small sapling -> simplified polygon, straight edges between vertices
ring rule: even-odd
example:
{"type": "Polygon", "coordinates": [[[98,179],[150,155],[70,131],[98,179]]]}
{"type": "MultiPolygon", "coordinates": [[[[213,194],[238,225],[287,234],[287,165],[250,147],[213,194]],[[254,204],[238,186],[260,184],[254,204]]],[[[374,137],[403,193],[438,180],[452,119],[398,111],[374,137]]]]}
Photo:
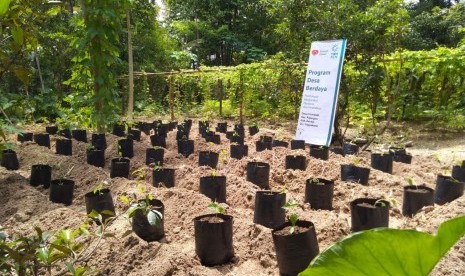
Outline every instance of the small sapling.
{"type": "Polygon", "coordinates": [[[215,201],[213,202],[207,206],[209,209],[215,212],[215,214],[225,214],[226,212],[226,210],[215,201]]]}
{"type": "Polygon", "coordinates": [[[108,181],[103,181],[101,182],[93,188],[93,193],[97,195],[97,194],[100,195],[104,193],[102,192],[104,189],[107,184],[108,186],[108,181]]]}
{"type": "MultiPolygon", "coordinates": [[[[151,226],[155,225],[160,222],[163,218],[163,217],[162,213],[156,210],[155,211],[152,205],[151,206],[151,202],[153,199],[153,195],[149,194],[147,194],[144,200],[140,200],[136,203],[132,203],[127,211],[127,214],[129,218],[133,218],[137,210],[141,210],[143,214],[147,217],[147,220],[151,226]]],[[[121,196],[120,198],[124,203],[129,204],[130,200],[125,196],[121,196]]]]}
{"type": "Polygon", "coordinates": [[[289,231],[289,234],[293,234],[295,231],[296,224],[298,220],[297,209],[298,205],[295,199],[290,199],[290,200],[285,203],[285,204],[282,208],[286,210],[286,211],[290,213],[288,219],[291,224],[291,227],[289,231]]]}

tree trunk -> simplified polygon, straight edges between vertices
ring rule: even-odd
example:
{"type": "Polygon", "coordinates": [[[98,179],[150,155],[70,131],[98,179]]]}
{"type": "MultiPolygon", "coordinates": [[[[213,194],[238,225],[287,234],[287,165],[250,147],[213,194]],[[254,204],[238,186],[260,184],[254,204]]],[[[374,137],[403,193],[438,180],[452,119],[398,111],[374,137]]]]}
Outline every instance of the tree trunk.
{"type": "Polygon", "coordinates": [[[39,51],[35,50],[35,56],[37,67],[38,72],[41,85],[42,91],[43,92],[45,92],[45,87],[42,75],[41,66],[40,68],[40,63],[39,59],[38,52],[39,51]]]}

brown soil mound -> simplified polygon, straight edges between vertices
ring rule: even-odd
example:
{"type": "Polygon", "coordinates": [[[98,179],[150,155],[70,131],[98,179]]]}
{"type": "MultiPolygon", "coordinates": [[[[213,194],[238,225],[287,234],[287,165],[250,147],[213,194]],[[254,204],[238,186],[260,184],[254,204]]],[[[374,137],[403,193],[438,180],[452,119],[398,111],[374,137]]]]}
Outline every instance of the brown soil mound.
{"type": "MultiPolygon", "coordinates": [[[[246,136],[246,142],[249,146],[249,156],[241,160],[229,158],[229,141],[221,134],[222,145],[210,145],[198,135],[197,123],[193,123],[191,134],[195,142],[195,153],[186,158],[177,153],[174,131],[169,133],[164,167],[176,168],[176,181],[175,188],[153,188],[151,169],[145,165],[145,150],[150,147],[149,137],[142,134],[142,141],[133,143],[135,156],[131,159],[131,171],[142,167],[145,174],[145,181],[137,181],[133,175],[130,179],[116,178],[109,181],[118,217],[109,226],[107,231],[114,234],[116,238],[106,238],[87,264],[97,269],[104,275],[279,275],[270,230],[253,222],[255,193],[259,188],[246,180],[246,166],[249,161],[266,161],[271,165],[270,184],[272,189],[278,191],[287,190],[287,198],[295,198],[299,203],[298,218],[314,222],[321,251],[350,232],[350,218],[349,201],[361,197],[394,198],[399,206],[390,210],[390,228],[416,228],[433,234],[442,221],[465,213],[465,196],[449,204],[425,208],[413,218],[403,217],[399,209],[402,205],[403,186],[407,177],[413,177],[417,183],[433,188],[437,174],[450,167],[452,152],[457,160],[465,159],[463,148],[450,148],[439,151],[442,163],[437,162],[433,156],[437,151],[412,148],[409,152],[413,154],[412,164],[395,163],[393,175],[371,169],[368,186],[340,181],[340,165],[352,162],[353,156],[342,156],[331,153],[328,162],[309,157],[308,151],[292,151],[288,148],[277,148],[261,152],[255,152],[255,142],[263,133],[272,134],[272,130],[262,130],[255,137],[246,136]],[[198,166],[198,153],[202,150],[220,151],[220,165],[215,174],[227,176],[227,204],[222,204],[234,218],[234,228],[233,232],[235,257],[231,263],[215,267],[203,267],[195,253],[193,218],[210,212],[207,208],[210,200],[198,192],[199,178],[213,173],[211,168],[198,166]],[[119,200],[121,195],[142,195],[137,191],[141,184],[165,204],[165,239],[160,242],[147,243],[133,234],[123,236],[131,228],[125,213],[128,207],[119,200]],[[304,203],[305,181],[311,177],[322,177],[335,180],[333,211],[312,210],[308,203],[304,203]],[[284,170],[285,158],[287,154],[307,155],[309,161],[306,171],[284,170]]],[[[100,182],[109,179],[109,161],[117,156],[116,136],[107,135],[106,166],[101,169],[86,164],[86,144],[73,140],[73,156],[60,156],[55,154],[54,141],[57,137],[52,137],[52,149],[38,146],[31,142],[25,143],[17,148],[20,164],[19,171],[10,171],[0,168],[0,224],[10,236],[32,233],[35,226],[52,231],[68,227],[75,228],[81,225],[86,216],[84,194],[90,191],[100,182]],[[76,182],[73,204],[69,206],[52,203],[47,199],[49,191],[40,187],[33,187],[28,184],[31,166],[39,163],[52,165],[54,178],[66,176],[76,182]]],[[[435,269],[432,275],[465,275],[465,240],[462,239],[448,254],[435,269]]],[[[369,167],[371,157],[367,151],[359,155],[360,165],[369,167]]]]}

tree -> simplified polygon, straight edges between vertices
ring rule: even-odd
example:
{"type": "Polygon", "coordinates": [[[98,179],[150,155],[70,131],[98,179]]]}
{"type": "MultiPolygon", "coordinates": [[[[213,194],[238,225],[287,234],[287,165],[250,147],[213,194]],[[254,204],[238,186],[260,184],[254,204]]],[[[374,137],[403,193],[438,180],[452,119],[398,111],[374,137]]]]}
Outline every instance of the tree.
{"type": "Polygon", "coordinates": [[[196,54],[202,62],[211,65],[231,65],[261,59],[268,53],[275,53],[270,47],[270,34],[268,27],[274,19],[268,15],[262,2],[241,0],[229,1],[214,0],[202,1],[188,0],[190,1],[170,0],[166,2],[169,8],[169,22],[171,23],[173,32],[185,46],[185,49],[189,50],[196,54]]]}
{"type": "Polygon", "coordinates": [[[97,131],[102,132],[113,122],[117,119],[117,115],[115,114],[117,94],[116,85],[116,75],[113,66],[117,63],[119,54],[118,46],[119,32],[122,27],[125,5],[124,1],[112,0],[80,0],[80,4],[82,13],[82,21],[79,23],[82,28],[83,36],[76,39],[73,44],[77,51],[77,55],[74,59],[77,65],[72,77],[71,83],[75,83],[76,88],[86,88],[90,78],[92,85],[90,101],[94,110],[91,114],[92,124],[95,124],[97,131]],[[76,82],[81,84],[76,87],[76,82]]]}

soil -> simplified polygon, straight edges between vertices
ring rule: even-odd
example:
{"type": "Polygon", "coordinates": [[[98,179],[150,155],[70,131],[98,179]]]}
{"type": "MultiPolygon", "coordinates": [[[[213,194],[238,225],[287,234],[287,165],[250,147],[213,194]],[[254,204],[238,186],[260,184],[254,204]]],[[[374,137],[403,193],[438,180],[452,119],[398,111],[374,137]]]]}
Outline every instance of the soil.
{"type": "Polygon", "coordinates": [[[362,203],[360,203],[356,205],[361,207],[368,208],[372,208],[374,209],[378,207],[382,207],[380,206],[373,205],[365,202],[362,203]]]}
{"type": "MultiPolygon", "coordinates": [[[[220,156],[217,173],[227,177],[227,203],[220,203],[234,219],[233,234],[235,257],[233,263],[215,267],[203,267],[195,253],[194,228],[193,218],[210,213],[207,207],[211,201],[199,192],[199,177],[212,175],[212,168],[198,166],[199,151],[229,152],[230,142],[221,134],[222,145],[209,144],[198,135],[198,124],[195,120],[190,134],[195,144],[195,152],[187,157],[178,154],[174,130],[168,134],[164,166],[176,169],[176,186],[172,188],[156,188],[152,186],[152,171],[145,163],[145,150],[150,147],[150,138],[143,133],[140,142],[134,141],[134,156],[130,161],[131,170],[141,168],[145,175],[145,180],[119,178],[109,179],[110,160],[117,157],[117,137],[107,133],[106,165],[103,169],[86,164],[86,144],[73,140],[73,156],[62,156],[54,153],[57,136],[51,135],[51,149],[39,146],[32,142],[25,142],[17,147],[20,169],[12,172],[0,166],[0,224],[10,237],[33,234],[36,226],[49,231],[55,231],[68,227],[76,230],[86,218],[84,195],[103,181],[108,180],[115,204],[117,216],[106,229],[115,236],[105,238],[85,265],[98,269],[100,275],[279,275],[270,229],[253,223],[255,192],[261,189],[246,180],[246,164],[251,161],[270,163],[270,186],[273,191],[287,190],[287,199],[293,198],[300,202],[297,211],[299,219],[314,221],[320,249],[324,249],[350,233],[350,201],[363,197],[396,199],[398,207],[390,207],[390,228],[415,229],[435,234],[440,223],[465,213],[465,195],[450,203],[426,207],[412,218],[401,215],[403,188],[407,183],[406,178],[413,177],[415,183],[425,183],[427,187],[434,188],[437,175],[465,158],[465,135],[454,133],[449,136],[442,133],[412,133],[413,147],[406,149],[413,157],[412,164],[394,162],[392,175],[376,170],[371,170],[368,186],[340,181],[340,164],[350,164],[354,157],[338,155],[331,151],[329,160],[325,161],[310,157],[308,148],[300,153],[287,148],[279,147],[259,152],[255,151],[255,142],[262,135],[274,136],[278,131],[263,128],[253,137],[247,136],[245,142],[249,147],[249,155],[241,160],[229,158],[229,154],[220,156]],[[140,191],[141,186],[165,204],[165,239],[161,242],[146,243],[133,233],[125,235],[131,228],[125,213],[129,206],[119,199],[123,194],[129,198],[145,198],[140,191]],[[31,166],[38,163],[52,165],[52,179],[69,178],[76,182],[73,203],[69,207],[48,201],[49,190],[29,185],[31,166]],[[306,180],[313,177],[335,179],[333,210],[312,210],[309,204],[304,202],[306,180]],[[305,171],[285,169],[285,155],[304,154],[310,162],[305,171]]],[[[434,270],[432,275],[465,275],[465,239],[461,239],[450,251],[434,270]]],[[[370,152],[361,152],[358,157],[362,166],[370,166],[370,152]]],[[[44,131],[45,126],[35,126],[26,129],[35,133],[44,131]]],[[[288,131],[286,141],[292,140],[292,131],[288,131]]],[[[376,145],[387,150],[389,145],[376,145]]],[[[96,241],[92,239],[91,247],[96,246],[96,241]]],[[[16,141],[16,136],[11,135],[10,139],[16,141]]],[[[91,230],[96,231],[96,226],[92,225],[91,230]]],[[[397,130],[389,135],[397,135],[397,130]]]]}
{"type": "Polygon", "coordinates": [[[219,217],[213,216],[207,216],[209,217],[204,217],[198,220],[201,221],[209,223],[223,223],[224,221],[224,219],[219,217]]]}
{"type": "Polygon", "coordinates": [[[431,191],[423,188],[421,187],[419,187],[415,189],[410,189],[407,191],[411,193],[415,193],[424,194],[431,193],[431,191]]]}
{"type": "Polygon", "coordinates": [[[290,233],[292,226],[287,226],[282,229],[274,232],[275,235],[284,236],[293,235],[301,233],[305,233],[306,232],[310,230],[308,229],[312,229],[311,228],[296,226],[294,227],[294,231],[291,235],[290,233]]]}

